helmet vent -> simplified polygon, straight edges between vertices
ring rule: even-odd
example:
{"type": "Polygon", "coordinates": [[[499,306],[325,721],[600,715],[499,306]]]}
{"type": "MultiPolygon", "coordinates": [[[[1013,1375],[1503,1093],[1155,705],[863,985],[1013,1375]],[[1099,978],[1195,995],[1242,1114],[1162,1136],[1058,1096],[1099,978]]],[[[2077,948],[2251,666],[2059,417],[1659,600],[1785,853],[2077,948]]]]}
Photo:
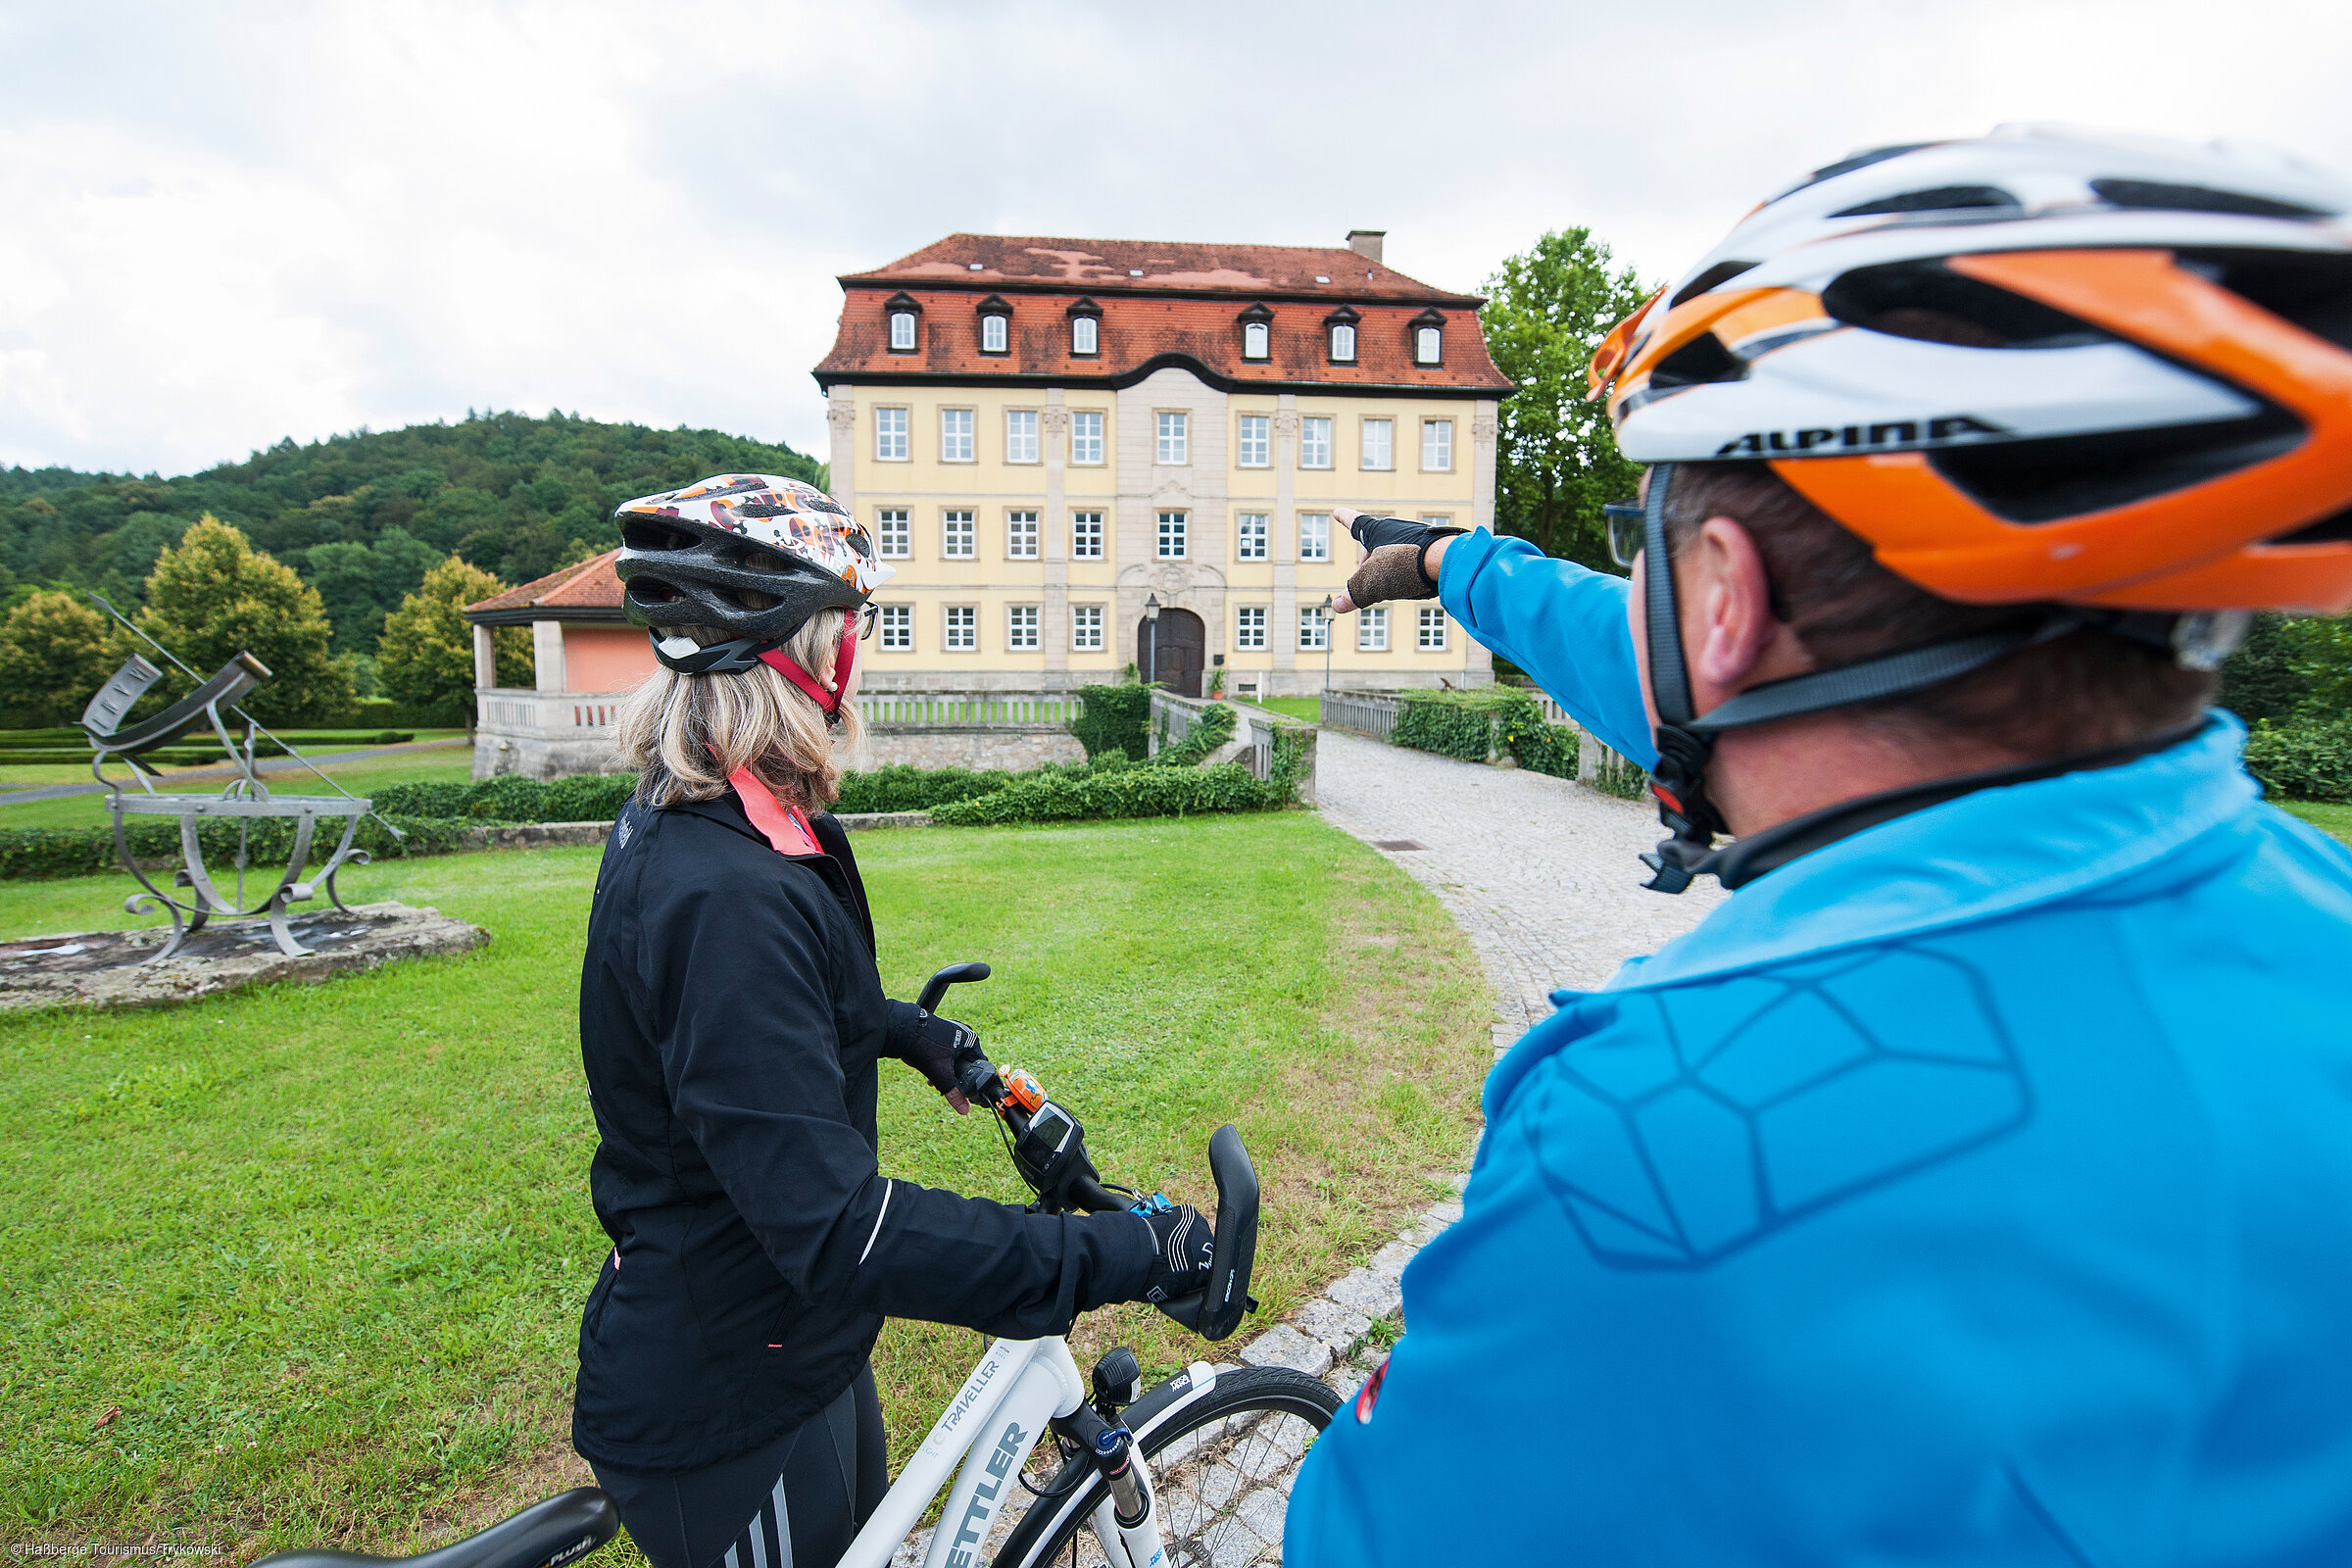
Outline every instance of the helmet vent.
{"type": "Polygon", "coordinates": [[[2245,419],[2022,441],[1992,442],[1943,449],[1931,454],[1930,462],[1942,474],[2006,521],[2030,524],[2076,518],[2083,514],[2122,507],[2217,478],[2283,454],[2304,440],[2304,426],[2283,411],[2272,410],[2245,419]]]}
{"type": "Polygon", "coordinates": [[[1758,262],[1734,260],[1719,263],[1709,268],[1676,293],[1669,301],[1668,310],[1678,308],[1688,300],[1708,292],[1760,265],[1758,262]]]}
{"type": "Polygon", "coordinates": [[[2352,349],[2352,254],[2272,250],[2208,250],[2180,253],[2180,264],[2294,325],[2347,349],[2352,349]]]}
{"type": "Polygon", "coordinates": [[[2286,534],[2265,541],[2268,545],[2309,545],[2352,542],[2352,508],[2348,508],[2286,534]]]}
{"type": "Polygon", "coordinates": [[[2109,341],[2110,335],[2078,318],[1999,287],[1966,276],[1935,262],[1909,262],[1856,270],[1839,276],[1822,294],[1824,312],[1844,322],[1889,335],[1968,347],[2002,349],[2037,349],[2079,346],[2109,341]]]}
{"type": "Polygon", "coordinates": [[[2095,178],[2089,181],[2091,189],[2110,205],[2129,208],[2210,213],[2283,219],[2322,219],[2340,215],[2312,207],[2250,194],[2202,186],[2112,178],[2095,178]]]}
{"type": "Polygon", "coordinates": [[[1814,171],[1803,180],[1786,190],[1771,200],[1778,201],[1826,180],[1936,144],[1932,142],[1893,145],[1863,151],[1814,171]]]}
{"type": "Polygon", "coordinates": [[[1837,218],[1987,209],[2018,209],[2020,205],[2012,194],[1995,187],[1979,185],[1957,185],[1919,190],[1882,198],[1850,207],[1830,216],[1837,218]]]}
{"type": "Polygon", "coordinates": [[[693,549],[700,541],[694,534],[649,519],[627,516],[622,522],[622,542],[631,551],[662,552],[693,549]]]}
{"type": "Polygon", "coordinates": [[[1694,384],[1741,380],[1747,375],[1746,366],[1730,352],[1713,332],[1701,334],[1660,361],[1651,373],[1650,390],[1661,392],[1694,384]]]}

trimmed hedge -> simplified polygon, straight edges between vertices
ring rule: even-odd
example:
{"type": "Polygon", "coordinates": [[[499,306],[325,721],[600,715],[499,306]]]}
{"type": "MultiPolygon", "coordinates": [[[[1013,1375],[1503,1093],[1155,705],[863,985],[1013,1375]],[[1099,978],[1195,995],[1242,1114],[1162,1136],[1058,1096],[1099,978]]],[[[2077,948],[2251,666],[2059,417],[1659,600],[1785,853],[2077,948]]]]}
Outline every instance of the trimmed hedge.
{"type": "MultiPolygon", "coordinates": [[[[0,880],[96,874],[120,869],[112,828],[0,830],[0,880]]],[[[405,816],[386,813],[407,837],[396,840],[378,820],[363,816],[356,837],[356,844],[377,859],[445,853],[465,846],[469,830],[481,824],[471,819],[405,816]]],[[[172,868],[179,862],[179,831],[176,819],[141,816],[125,823],[125,837],[142,864],[172,868]]],[[[292,848],[295,827],[289,819],[254,819],[247,845],[249,866],[265,878],[281,869],[292,848]]],[[[218,882],[232,880],[237,842],[237,822],[215,818],[198,824],[199,843],[218,882]]],[[[339,820],[316,834],[308,863],[323,863],[340,838],[339,820]]]]}
{"type": "Polygon", "coordinates": [[[2317,721],[2304,720],[2282,724],[2257,723],[2244,748],[2244,763],[2271,795],[2319,801],[2352,801],[2352,720],[2317,721]]]}
{"type": "Polygon", "coordinates": [[[842,780],[842,794],[832,808],[838,812],[895,812],[923,810],[984,795],[1003,788],[1018,775],[1003,770],[975,770],[956,767],[926,769],[896,762],[870,771],[846,773],[842,780]]]}
{"type": "Polygon", "coordinates": [[[386,784],[370,793],[376,809],[388,815],[464,818],[476,822],[525,823],[559,821],[608,821],[617,816],[635,789],[637,775],[630,773],[570,775],[546,782],[509,774],[474,782],[433,781],[386,784]]]}
{"type": "Polygon", "coordinates": [[[1168,743],[1163,721],[1160,750],[1144,760],[1149,766],[1189,768],[1197,766],[1210,754],[1227,743],[1238,726],[1238,713],[1225,703],[1214,703],[1200,711],[1184,739],[1172,745],[1168,743]]]}
{"type": "Polygon", "coordinates": [[[1068,726],[1071,733],[1079,740],[1091,763],[1113,752],[1141,762],[1149,752],[1150,697],[1153,686],[1131,681],[1114,685],[1091,685],[1080,687],[1081,715],[1068,726]]]}
{"type": "Polygon", "coordinates": [[[997,825],[1019,822],[1178,815],[1258,809],[1284,803],[1240,764],[1229,763],[1210,768],[1156,766],[1114,768],[1106,771],[1044,770],[1022,775],[996,793],[940,807],[932,812],[934,822],[949,825],[997,825]]]}

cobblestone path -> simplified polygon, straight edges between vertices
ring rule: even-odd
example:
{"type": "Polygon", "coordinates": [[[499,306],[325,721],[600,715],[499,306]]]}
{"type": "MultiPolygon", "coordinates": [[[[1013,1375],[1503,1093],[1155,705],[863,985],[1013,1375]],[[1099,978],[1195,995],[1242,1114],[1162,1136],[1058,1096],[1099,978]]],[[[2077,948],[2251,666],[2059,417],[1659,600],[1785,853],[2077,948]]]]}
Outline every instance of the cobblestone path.
{"type": "Polygon", "coordinates": [[[1321,811],[1336,826],[1373,845],[1409,841],[1427,848],[1380,852],[1432,890],[1470,938],[1487,968],[1497,997],[1496,1045],[1505,1046],[1552,1011],[1547,993],[1558,987],[1596,988],[1628,957],[1653,951],[1697,923],[1725,895],[1712,881],[1701,881],[1678,898],[1642,889],[1649,872],[1635,858],[1662,836],[1653,808],[1534,772],[1460,761],[1324,729],[1318,742],[1317,789],[1321,811]]]}

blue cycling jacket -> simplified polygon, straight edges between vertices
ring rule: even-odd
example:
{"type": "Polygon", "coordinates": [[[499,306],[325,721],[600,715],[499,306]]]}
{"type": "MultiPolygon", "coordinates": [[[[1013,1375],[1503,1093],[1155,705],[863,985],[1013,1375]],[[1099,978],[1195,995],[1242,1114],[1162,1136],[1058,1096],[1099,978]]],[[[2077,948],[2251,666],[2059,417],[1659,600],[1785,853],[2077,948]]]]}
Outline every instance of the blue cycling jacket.
{"type": "MultiPolygon", "coordinates": [[[[1478,1563],[2257,1565],[2352,1563],[2352,855],[2261,801],[2238,760],[2241,727],[2220,712],[2193,739],[2125,765],[1984,791],[1881,824],[1807,855],[1740,889],[1696,929],[1590,993],[1568,991],[1494,1070],[1465,1213],[1402,1276],[1407,1325],[1367,1421],[1346,1406],[1300,1474],[1286,1529],[1291,1565],[1478,1563]]],[[[1481,532],[1449,546],[1441,577],[1445,608],[1627,755],[1647,758],[1621,583],[1481,532]]]]}

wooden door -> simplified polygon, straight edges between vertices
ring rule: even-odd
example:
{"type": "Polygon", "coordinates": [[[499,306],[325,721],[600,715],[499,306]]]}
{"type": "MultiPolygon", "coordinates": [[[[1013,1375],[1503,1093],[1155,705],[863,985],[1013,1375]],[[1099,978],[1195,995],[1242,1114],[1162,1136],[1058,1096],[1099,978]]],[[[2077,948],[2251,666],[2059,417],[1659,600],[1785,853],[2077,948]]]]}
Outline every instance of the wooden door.
{"type": "Polygon", "coordinates": [[[1199,616],[1179,609],[1166,609],[1157,617],[1139,620],[1137,645],[1143,656],[1139,662],[1145,681],[1157,681],[1175,695],[1198,698],[1201,695],[1201,680],[1205,658],[1205,626],[1199,616]]]}

